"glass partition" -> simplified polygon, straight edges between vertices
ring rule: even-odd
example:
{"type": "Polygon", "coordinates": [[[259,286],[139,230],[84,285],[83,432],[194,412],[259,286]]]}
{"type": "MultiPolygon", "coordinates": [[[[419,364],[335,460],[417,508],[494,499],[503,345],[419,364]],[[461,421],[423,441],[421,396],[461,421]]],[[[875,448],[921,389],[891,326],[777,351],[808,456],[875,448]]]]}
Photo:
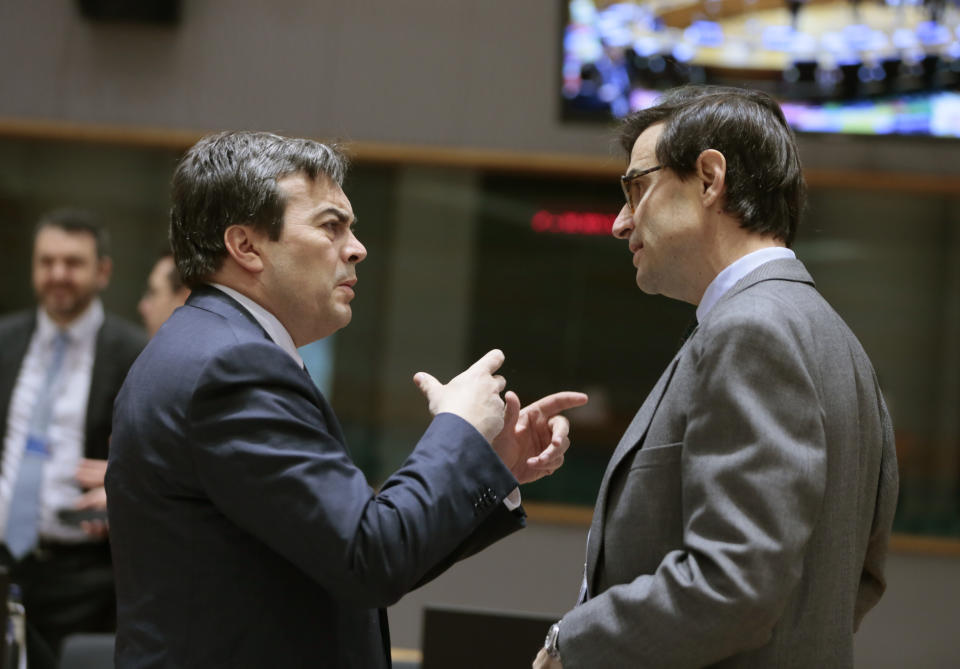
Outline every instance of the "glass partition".
{"type": "MultiPolygon", "coordinates": [[[[384,163],[358,158],[345,186],[359,218],[358,233],[370,253],[360,268],[353,323],[335,336],[331,351],[331,400],[345,428],[353,456],[374,483],[382,480],[404,459],[429,421],[425,403],[410,378],[421,369],[446,380],[492,347],[502,348],[508,357],[502,373],[524,402],[559,389],[582,389],[592,394],[589,406],[571,412],[575,440],[565,467],[557,475],[524,489],[525,500],[592,506],[606,461],[637,408],[672,356],[693,313],[693,307],[639,292],[625,244],[605,234],[622,198],[615,174],[552,174],[480,168],[384,163]]],[[[795,247],[822,292],[857,333],[876,366],[895,421],[902,482],[897,531],[960,538],[960,265],[960,197],[954,192],[927,193],[873,189],[867,179],[857,188],[835,188],[812,178],[811,201],[795,247]]],[[[170,174],[182,147],[150,148],[9,137],[0,139],[0,241],[3,245],[6,281],[0,287],[0,311],[30,306],[29,265],[32,225],[41,212],[67,203],[99,212],[113,235],[115,274],[104,298],[107,308],[132,320],[150,268],[165,241],[170,174]]]]}

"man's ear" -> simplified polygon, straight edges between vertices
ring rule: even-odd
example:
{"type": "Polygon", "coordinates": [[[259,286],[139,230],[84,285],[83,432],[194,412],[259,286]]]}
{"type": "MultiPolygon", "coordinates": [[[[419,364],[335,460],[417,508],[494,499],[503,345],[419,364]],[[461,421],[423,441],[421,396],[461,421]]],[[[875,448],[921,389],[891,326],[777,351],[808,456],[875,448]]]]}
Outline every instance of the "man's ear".
{"type": "Polygon", "coordinates": [[[702,202],[705,207],[710,207],[720,202],[725,190],[726,161],[722,153],[714,149],[706,149],[698,157],[696,163],[696,173],[702,187],[702,202]]]}
{"type": "Polygon", "coordinates": [[[97,259],[97,284],[101,292],[108,286],[110,278],[112,274],[113,264],[111,258],[108,256],[102,256],[97,259]]]}
{"type": "Polygon", "coordinates": [[[252,226],[236,224],[228,227],[224,233],[224,241],[226,249],[229,255],[240,267],[249,272],[256,273],[263,271],[264,265],[260,250],[261,243],[266,239],[265,235],[256,230],[252,226]]]}

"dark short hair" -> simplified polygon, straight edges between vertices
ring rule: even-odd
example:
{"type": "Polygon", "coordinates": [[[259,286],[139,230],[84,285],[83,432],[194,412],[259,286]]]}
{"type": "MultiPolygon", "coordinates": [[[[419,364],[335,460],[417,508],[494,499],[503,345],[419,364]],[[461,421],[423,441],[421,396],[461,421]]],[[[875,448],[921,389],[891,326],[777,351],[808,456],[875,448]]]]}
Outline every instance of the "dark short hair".
{"type": "Polygon", "coordinates": [[[322,175],[341,186],[347,169],[347,160],[337,147],[306,139],[289,138],[265,132],[238,131],[221,133],[204,137],[188,150],[177,166],[173,178],[170,241],[181,279],[190,289],[199,286],[220,268],[227,253],[223,238],[226,229],[233,224],[248,224],[267,233],[270,239],[275,240],[281,236],[286,201],[277,181],[286,176],[300,172],[314,181],[322,175]]]}
{"type": "Polygon", "coordinates": [[[726,158],[725,211],[738,219],[742,228],[762,234],[769,234],[789,245],[793,243],[806,197],[806,188],[794,135],[777,103],[765,93],[740,88],[689,85],[667,91],[654,106],[631,114],[620,125],[620,142],[629,156],[638,137],[652,125],[663,123],[664,127],[656,146],[656,160],[685,179],[694,173],[697,158],[705,149],[716,149],[726,158]]]}
{"type": "Polygon", "coordinates": [[[47,212],[40,216],[34,230],[34,246],[39,232],[46,228],[57,228],[70,233],[77,233],[88,234],[93,237],[98,259],[109,255],[110,238],[107,230],[102,227],[98,219],[92,212],[72,207],[64,207],[47,212]]]}

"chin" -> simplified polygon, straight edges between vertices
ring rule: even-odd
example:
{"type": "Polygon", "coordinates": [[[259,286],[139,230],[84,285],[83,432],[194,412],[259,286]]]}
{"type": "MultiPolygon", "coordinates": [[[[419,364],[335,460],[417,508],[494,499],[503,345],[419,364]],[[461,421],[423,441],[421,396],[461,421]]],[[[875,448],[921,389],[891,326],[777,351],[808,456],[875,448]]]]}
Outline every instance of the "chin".
{"type": "Polygon", "coordinates": [[[68,302],[48,301],[44,303],[44,307],[48,314],[61,318],[68,318],[79,313],[81,310],[75,302],[68,302]]]}
{"type": "Polygon", "coordinates": [[[328,315],[323,324],[322,328],[313,333],[313,341],[319,340],[331,335],[348,325],[352,319],[352,313],[349,307],[345,309],[339,309],[334,313],[328,315]]]}
{"type": "Polygon", "coordinates": [[[651,283],[647,281],[642,277],[638,276],[636,282],[639,289],[644,293],[648,295],[655,295],[660,293],[651,283]]]}

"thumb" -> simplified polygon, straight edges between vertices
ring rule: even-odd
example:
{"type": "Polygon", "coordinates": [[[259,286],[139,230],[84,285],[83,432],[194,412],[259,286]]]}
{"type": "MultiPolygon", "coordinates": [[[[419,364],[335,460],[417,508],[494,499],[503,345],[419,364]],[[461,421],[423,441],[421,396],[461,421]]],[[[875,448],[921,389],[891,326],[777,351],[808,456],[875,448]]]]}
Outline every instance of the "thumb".
{"type": "Polygon", "coordinates": [[[431,395],[435,393],[442,385],[435,377],[426,372],[419,372],[412,377],[414,382],[427,399],[431,399],[431,395]]]}

